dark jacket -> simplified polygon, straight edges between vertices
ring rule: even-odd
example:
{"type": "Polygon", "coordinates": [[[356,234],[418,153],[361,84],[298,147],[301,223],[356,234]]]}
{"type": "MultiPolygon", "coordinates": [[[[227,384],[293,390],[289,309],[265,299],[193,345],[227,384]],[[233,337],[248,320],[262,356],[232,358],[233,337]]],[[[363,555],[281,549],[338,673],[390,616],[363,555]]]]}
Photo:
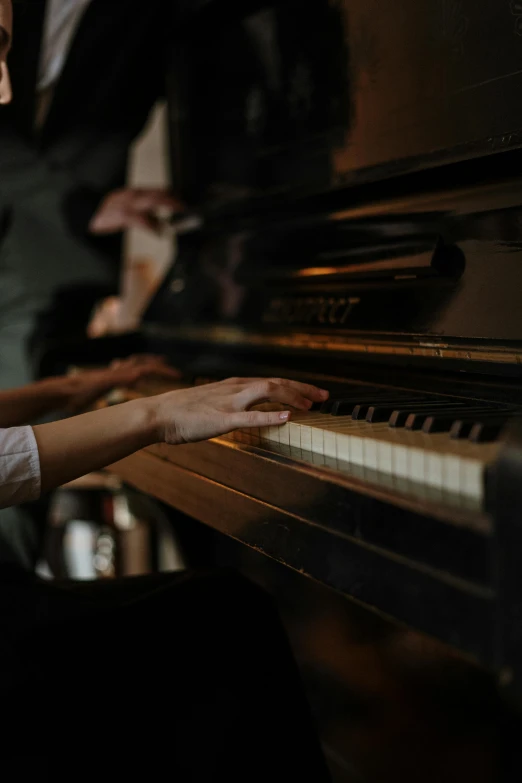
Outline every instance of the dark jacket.
{"type": "Polygon", "coordinates": [[[87,224],[104,195],[124,184],[129,146],[144,126],[152,106],[164,91],[168,47],[171,40],[173,0],[92,0],[75,35],[63,73],[55,89],[54,98],[45,124],[39,133],[34,131],[35,89],[46,0],[21,0],[14,5],[14,41],[9,60],[14,96],[13,104],[2,109],[0,117],[0,204],[6,209],[20,197],[41,184],[59,191],[63,215],[69,230],[101,250],[115,250],[110,241],[87,237],[87,224]]]}

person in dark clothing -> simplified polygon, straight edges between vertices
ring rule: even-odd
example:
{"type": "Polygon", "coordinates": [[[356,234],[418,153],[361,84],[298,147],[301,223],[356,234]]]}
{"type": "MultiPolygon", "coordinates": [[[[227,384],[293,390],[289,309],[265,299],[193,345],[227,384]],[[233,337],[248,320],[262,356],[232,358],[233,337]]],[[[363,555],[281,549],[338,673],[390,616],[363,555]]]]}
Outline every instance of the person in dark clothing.
{"type": "MultiPolygon", "coordinates": [[[[172,32],[173,0],[45,0],[18,0],[14,7],[15,34],[9,55],[10,88],[16,96],[2,111],[0,135],[0,388],[19,386],[32,380],[26,346],[38,316],[40,333],[45,327],[45,314],[52,311],[54,299],[69,288],[87,284],[94,302],[97,285],[102,292],[117,289],[122,231],[130,226],[154,227],[153,211],[158,207],[177,208],[177,200],[160,190],[136,190],[124,188],[129,147],[144,127],[152,107],[165,90],[167,49],[172,32]]],[[[53,322],[54,333],[71,335],[70,325],[75,314],[62,308],[62,323],[53,322]]],[[[9,88],[4,78],[4,92],[9,88]]]]}
{"type": "MultiPolygon", "coordinates": [[[[178,210],[178,201],[162,190],[135,190],[124,187],[129,147],[144,127],[151,109],[164,91],[168,50],[172,34],[173,0],[44,0],[16,0],[13,7],[16,34],[9,43],[9,83],[4,73],[0,141],[0,389],[19,387],[33,380],[38,361],[49,341],[84,335],[94,303],[116,293],[119,285],[122,231],[134,225],[154,229],[154,212],[160,208],[178,210]]],[[[38,508],[29,506],[22,509],[12,508],[0,511],[0,562],[13,561],[31,570],[38,559],[43,520],[38,508]]]]}

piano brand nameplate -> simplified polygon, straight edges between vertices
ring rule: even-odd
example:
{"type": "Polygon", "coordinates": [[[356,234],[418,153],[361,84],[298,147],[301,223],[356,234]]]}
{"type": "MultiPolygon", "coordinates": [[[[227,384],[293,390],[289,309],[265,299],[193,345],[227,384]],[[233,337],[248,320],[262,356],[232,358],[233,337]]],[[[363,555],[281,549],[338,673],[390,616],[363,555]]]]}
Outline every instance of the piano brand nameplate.
{"type": "Polygon", "coordinates": [[[264,314],[264,322],[268,324],[301,324],[305,323],[316,325],[345,326],[353,309],[361,300],[356,297],[333,297],[283,298],[275,298],[270,301],[264,314]]]}
{"type": "Polygon", "coordinates": [[[242,209],[254,199],[311,193],[522,146],[522,16],[518,3],[508,0],[282,0],[255,4],[258,10],[247,12],[251,4],[238,4],[237,15],[220,11],[227,4],[209,3],[177,51],[171,117],[175,140],[174,157],[179,163],[175,181],[182,182],[188,200],[211,208],[227,205],[242,209]]]}

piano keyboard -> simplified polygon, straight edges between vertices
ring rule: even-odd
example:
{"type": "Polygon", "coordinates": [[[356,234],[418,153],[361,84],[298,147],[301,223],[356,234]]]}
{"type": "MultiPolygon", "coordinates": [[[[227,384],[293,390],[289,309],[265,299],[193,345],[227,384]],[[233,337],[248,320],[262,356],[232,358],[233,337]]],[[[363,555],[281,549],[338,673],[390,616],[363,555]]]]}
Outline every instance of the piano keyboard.
{"type": "Polygon", "coordinates": [[[362,386],[339,399],[334,396],[316,411],[294,413],[286,425],[236,431],[227,437],[233,441],[270,450],[323,467],[350,474],[363,480],[381,484],[398,491],[417,494],[438,501],[442,500],[477,509],[484,507],[486,467],[495,459],[499,448],[497,438],[508,419],[520,412],[513,406],[470,400],[380,390],[376,392],[362,386]]]}
{"type": "MultiPolygon", "coordinates": [[[[354,383],[333,389],[329,400],[309,412],[294,412],[290,421],[285,425],[237,430],[225,436],[227,440],[270,451],[323,468],[340,472],[370,483],[381,485],[398,492],[416,495],[426,499],[476,510],[485,507],[485,473],[488,465],[495,460],[499,447],[497,439],[508,419],[520,413],[520,409],[512,405],[379,387],[354,383]]],[[[186,382],[162,384],[140,383],[140,391],[112,397],[112,403],[131,397],[188,387],[186,382]]],[[[210,378],[192,379],[196,384],[212,382],[210,378]]]]}
{"type": "Polygon", "coordinates": [[[274,446],[278,452],[323,467],[351,474],[362,479],[386,484],[400,491],[409,491],[422,488],[432,491],[433,500],[440,493],[454,499],[460,498],[464,505],[476,508],[484,505],[485,469],[494,460],[499,447],[497,443],[477,444],[460,440],[453,440],[446,434],[428,435],[424,433],[392,429],[387,425],[356,421],[348,417],[341,417],[335,422],[327,415],[295,413],[291,422],[278,427],[237,430],[226,437],[234,441],[271,450],[274,446]]]}

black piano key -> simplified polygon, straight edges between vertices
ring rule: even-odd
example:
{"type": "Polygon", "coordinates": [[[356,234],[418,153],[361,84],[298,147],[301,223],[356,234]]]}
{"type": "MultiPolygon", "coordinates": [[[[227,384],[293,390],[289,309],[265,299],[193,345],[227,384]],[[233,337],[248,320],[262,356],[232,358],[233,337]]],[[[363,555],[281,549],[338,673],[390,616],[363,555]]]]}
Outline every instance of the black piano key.
{"type": "MultiPolygon", "coordinates": [[[[503,426],[508,420],[514,416],[519,415],[519,411],[513,410],[502,412],[497,410],[487,416],[483,415],[478,417],[459,419],[455,420],[450,430],[450,437],[453,439],[465,439],[469,438],[475,425],[492,425],[493,431],[496,425],[503,426]]],[[[478,433],[480,428],[476,428],[478,433]]]]}
{"type": "Polygon", "coordinates": [[[468,437],[470,441],[477,443],[491,442],[497,440],[510,419],[521,417],[522,413],[520,409],[513,408],[503,412],[497,411],[497,415],[493,415],[488,417],[479,417],[472,426],[468,437]]]}
{"type": "Polygon", "coordinates": [[[360,396],[357,401],[337,400],[327,401],[322,406],[321,404],[320,412],[324,413],[328,413],[334,416],[343,416],[350,415],[360,399],[360,396]]]}
{"type": "Polygon", "coordinates": [[[337,387],[334,391],[330,390],[330,397],[325,402],[314,404],[311,410],[318,410],[322,413],[332,413],[332,411],[340,401],[353,401],[355,404],[369,394],[373,397],[379,394],[380,390],[374,386],[355,386],[342,390],[337,387]]]}
{"type": "Polygon", "coordinates": [[[474,443],[484,443],[496,441],[499,437],[507,422],[507,418],[494,421],[476,421],[471,428],[469,435],[469,440],[474,443]]]}
{"type": "MultiPolygon", "coordinates": [[[[437,414],[426,417],[422,425],[422,431],[427,434],[432,434],[446,432],[450,432],[457,418],[462,422],[469,422],[473,423],[481,419],[481,411],[476,411],[463,415],[459,413],[447,414],[437,414]]],[[[483,413],[487,414],[495,409],[485,409],[483,413]]],[[[498,408],[495,412],[498,412],[498,408]]]]}
{"type": "MultiPolygon", "coordinates": [[[[398,428],[405,426],[409,416],[414,413],[430,415],[439,409],[430,404],[429,406],[418,408],[414,410],[410,408],[400,409],[395,409],[391,415],[389,421],[389,426],[398,428]]],[[[447,404],[447,409],[463,410],[469,407],[465,402],[459,403],[454,403],[452,402],[447,404]]]]}
{"type": "MultiPolygon", "coordinates": [[[[325,403],[325,408],[324,412],[332,413],[332,415],[349,415],[345,411],[351,412],[354,406],[366,398],[377,399],[381,399],[381,391],[373,389],[370,389],[359,392],[340,395],[337,394],[330,399],[325,403]],[[328,406],[328,402],[331,404],[328,406]]],[[[385,394],[389,395],[389,391],[385,394]]]]}
{"type": "MultiPolygon", "coordinates": [[[[460,419],[475,415],[479,418],[481,413],[485,412],[485,408],[468,406],[464,405],[450,409],[446,409],[444,413],[445,420],[453,422],[456,418],[460,419]]],[[[427,412],[412,412],[407,416],[405,424],[405,429],[413,431],[422,429],[425,421],[429,418],[436,418],[436,411],[427,412]]],[[[486,412],[493,409],[488,408],[486,412]]]]}
{"type": "Polygon", "coordinates": [[[337,401],[336,398],[330,398],[323,403],[318,403],[320,413],[331,413],[333,408],[337,401]]]}
{"type": "Polygon", "coordinates": [[[450,438],[455,439],[466,439],[470,434],[472,428],[475,422],[474,420],[466,420],[458,419],[453,422],[449,432],[450,438]]]}
{"type": "Polygon", "coordinates": [[[360,400],[362,396],[358,396],[352,400],[343,398],[344,399],[334,399],[330,405],[328,410],[322,410],[321,408],[322,412],[326,412],[330,413],[335,416],[350,415],[354,407],[360,400]]]}
{"type": "MultiPolygon", "coordinates": [[[[359,401],[355,406],[351,402],[352,407],[351,414],[352,418],[356,420],[362,420],[366,418],[369,412],[370,408],[382,405],[387,405],[394,409],[400,406],[414,405],[418,402],[422,402],[424,398],[400,397],[391,397],[381,398],[359,401]]],[[[336,415],[350,415],[349,406],[340,405],[338,409],[342,412],[336,415]]]]}
{"type": "MultiPolygon", "coordinates": [[[[388,421],[397,410],[396,405],[377,405],[369,407],[366,419],[369,423],[375,423],[388,421]]],[[[430,402],[429,407],[425,401],[412,403],[408,405],[408,412],[415,412],[422,409],[428,412],[456,406],[454,402],[442,401],[430,402]]]]}

